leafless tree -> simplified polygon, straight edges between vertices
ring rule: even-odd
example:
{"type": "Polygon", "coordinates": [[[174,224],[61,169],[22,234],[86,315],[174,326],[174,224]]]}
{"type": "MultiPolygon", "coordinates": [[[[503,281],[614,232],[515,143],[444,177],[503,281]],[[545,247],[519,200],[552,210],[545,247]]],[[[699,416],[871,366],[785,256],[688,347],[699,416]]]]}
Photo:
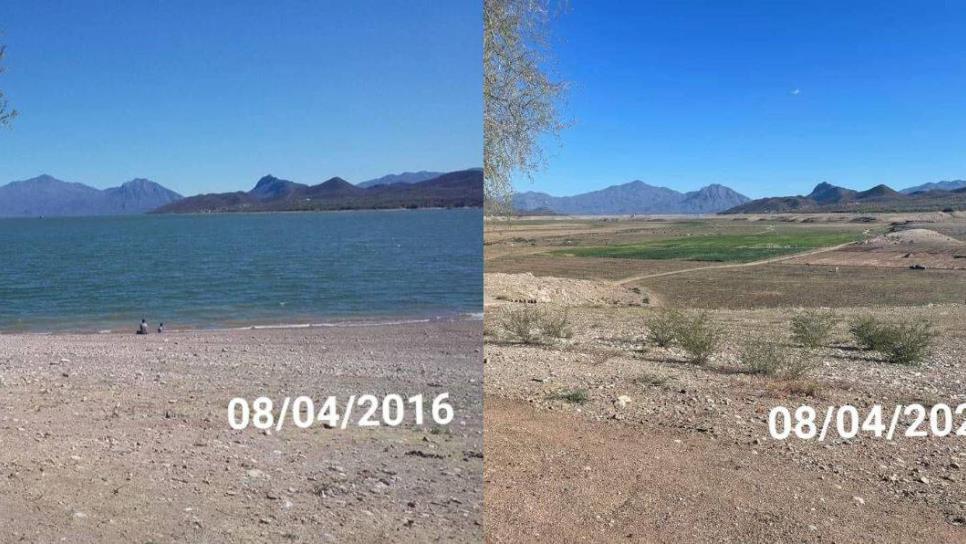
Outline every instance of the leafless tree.
{"type": "Polygon", "coordinates": [[[566,89],[565,83],[554,79],[547,69],[551,62],[549,32],[549,25],[559,11],[559,3],[552,0],[484,0],[484,171],[486,204],[489,210],[511,210],[514,176],[529,177],[545,164],[545,156],[539,142],[540,135],[557,135],[565,125],[559,118],[558,104],[566,89]]]}
{"type": "MultiPolygon", "coordinates": [[[[0,90],[0,126],[7,125],[17,115],[17,111],[9,108],[8,103],[2,90],[0,90]]],[[[2,65],[2,61],[6,50],[6,46],[0,45],[0,74],[5,70],[2,65]]]]}

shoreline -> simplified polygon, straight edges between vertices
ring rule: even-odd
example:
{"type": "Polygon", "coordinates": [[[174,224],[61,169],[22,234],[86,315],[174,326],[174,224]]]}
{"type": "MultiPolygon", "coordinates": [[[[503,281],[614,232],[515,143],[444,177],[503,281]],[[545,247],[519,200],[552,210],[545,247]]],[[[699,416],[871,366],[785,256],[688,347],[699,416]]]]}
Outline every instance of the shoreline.
{"type": "MultiPolygon", "coordinates": [[[[409,212],[427,210],[483,210],[483,206],[463,206],[459,207],[420,207],[412,208],[406,207],[382,208],[325,209],[285,210],[243,210],[233,211],[229,210],[221,211],[163,212],[150,211],[139,215],[158,216],[198,216],[258,214],[289,214],[322,213],[361,212],[409,212]]],[[[103,217],[101,216],[88,216],[92,217],[103,217]]]]}
{"type": "MultiPolygon", "coordinates": [[[[326,321],[302,321],[280,322],[253,320],[249,322],[243,321],[236,325],[226,325],[222,323],[209,327],[190,325],[166,328],[164,333],[156,333],[156,327],[149,327],[149,332],[146,336],[184,332],[222,332],[231,331],[309,329],[380,327],[428,323],[440,323],[470,321],[482,321],[484,313],[483,309],[478,312],[461,312],[445,314],[437,314],[429,316],[416,314],[392,316],[381,316],[386,319],[361,318],[326,321]]],[[[137,322],[128,328],[71,329],[43,330],[10,330],[0,329],[0,337],[24,335],[29,336],[107,335],[136,335],[137,322]]]]}

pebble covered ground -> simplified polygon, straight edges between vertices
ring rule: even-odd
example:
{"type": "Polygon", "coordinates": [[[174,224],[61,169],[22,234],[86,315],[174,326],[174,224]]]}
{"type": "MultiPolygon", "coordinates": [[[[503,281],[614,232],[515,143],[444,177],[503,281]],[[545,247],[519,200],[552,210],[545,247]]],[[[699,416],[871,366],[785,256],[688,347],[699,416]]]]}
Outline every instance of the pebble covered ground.
{"type": "Polygon", "coordinates": [[[56,335],[0,335],[0,531],[5,542],[376,542],[480,542],[482,538],[482,389],[480,321],[453,321],[385,326],[255,330],[180,331],[138,336],[131,334],[56,335]],[[399,427],[331,429],[318,425],[302,430],[290,424],[280,430],[230,430],[226,417],[229,399],[307,395],[314,398],[370,393],[432,396],[448,391],[457,416],[448,426],[416,425],[409,418],[399,427]]]}
{"type": "MultiPolygon", "coordinates": [[[[851,440],[829,437],[826,441],[770,438],[767,421],[769,410],[776,405],[825,407],[852,404],[864,415],[875,404],[885,405],[887,417],[895,403],[966,404],[966,306],[946,305],[836,309],[840,321],[830,346],[817,351],[819,365],[808,379],[794,382],[746,373],[737,358],[744,340],[761,336],[780,342],[789,350],[799,350],[789,339],[789,321],[795,309],[717,310],[710,314],[725,330],[723,346],[706,367],[688,363],[679,349],[658,347],[646,340],[648,320],[656,316],[656,309],[623,307],[569,308],[574,337],[532,347],[512,342],[500,328],[501,311],[516,305],[489,308],[486,317],[486,355],[484,367],[487,400],[512,415],[524,402],[535,414],[558,413],[595,426],[603,437],[613,428],[624,429],[622,437],[636,436],[642,450],[665,439],[701,449],[710,444],[716,453],[728,452],[736,460],[754,456],[739,475],[764,482],[776,482],[773,472],[787,466],[788,477],[803,478],[821,492],[858,488],[848,507],[870,509],[906,508],[929,518],[916,518],[966,540],[966,438],[952,436],[887,440],[863,435],[851,440]],[[933,350],[920,367],[887,364],[868,352],[859,351],[849,338],[845,322],[867,312],[882,318],[930,319],[939,333],[933,350]],[[583,390],[587,400],[582,403],[565,400],[562,393],[583,390]]],[[[747,521],[747,534],[819,542],[837,541],[819,510],[805,525],[815,530],[762,533],[759,529],[780,527],[791,520],[770,512],[766,521],[747,521]]],[[[707,488],[708,500],[691,504],[693,518],[715,521],[713,490],[707,488]]],[[[794,496],[804,510],[820,498],[804,484],[794,496]]],[[[500,487],[501,468],[487,461],[487,486],[500,487]]],[[[868,536],[871,541],[911,541],[901,531],[868,536]]],[[[674,489],[663,489],[660,500],[687,499],[674,489]]],[[[587,469],[606,474],[609,464],[596,461],[587,469]]],[[[839,525],[848,521],[849,512],[838,512],[839,525]]],[[[686,468],[688,452],[674,456],[686,468]]],[[[733,520],[726,515],[715,522],[728,526],[733,520]]],[[[696,474],[700,469],[700,457],[693,457],[696,474]]],[[[899,428],[905,428],[911,420],[903,417],[899,428]]],[[[966,413],[958,418],[958,425],[966,424],[966,413]]],[[[759,490],[768,499],[768,485],[759,490]]],[[[525,516],[524,526],[537,518],[525,516]]]]}

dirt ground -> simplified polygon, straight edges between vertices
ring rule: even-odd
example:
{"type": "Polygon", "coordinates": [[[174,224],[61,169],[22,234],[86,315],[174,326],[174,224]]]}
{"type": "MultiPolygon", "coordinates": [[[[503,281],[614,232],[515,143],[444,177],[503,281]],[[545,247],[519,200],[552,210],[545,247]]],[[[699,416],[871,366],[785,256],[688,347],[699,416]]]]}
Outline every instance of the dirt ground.
{"type": "Polygon", "coordinates": [[[479,542],[482,538],[482,399],[479,320],[370,327],[170,332],[160,335],[0,335],[0,532],[3,542],[141,543],[156,542],[479,542]],[[457,416],[447,427],[417,426],[409,419],[396,428],[300,429],[290,424],[279,431],[231,430],[227,421],[227,404],[232,397],[344,396],[367,393],[434,396],[449,391],[457,416]]]}
{"type": "Polygon", "coordinates": [[[615,422],[592,423],[581,417],[533,409],[526,402],[487,398],[485,408],[487,430],[485,485],[488,541],[496,543],[527,542],[688,542],[700,543],[849,542],[960,542],[966,534],[945,524],[937,513],[890,496],[874,498],[876,490],[861,482],[839,485],[818,477],[811,471],[758,455],[749,447],[723,446],[714,441],[690,438],[688,433],[634,428],[615,422]],[[854,497],[871,497],[862,505],[854,497]]]}
{"type": "Polygon", "coordinates": [[[966,243],[957,239],[926,228],[913,228],[906,230],[899,230],[871,238],[860,244],[837,251],[828,252],[818,255],[802,257],[789,261],[793,263],[803,263],[822,266],[858,266],[884,268],[912,268],[966,270],[966,243]]]}
{"type": "MultiPolygon", "coordinates": [[[[525,536],[546,542],[966,542],[966,443],[962,437],[829,439],[825,441],[773,440],[768,434],[767,415],[772,406],[855,406],[864,414],[874,405],[966,403],[966,272],[959,270],[911,271],[852,263],[840,270],[786,262],[712,272],[687,272],[632,283],[661,304],[684,309],[706,307],[726,338],[708,366],[688,364],[679,348],[659,348],[646,340],[647,324],[660,310],[652,306],[595,305],[569,306],[574,337],[531,346],[514,343],[501,329],[501,313],[521,304],[496,300],[487,306],[485,363],[486,421],[485,502],[489,542],[516,542],[525,536]],[[804,306],[831,307],[839,319],[830,344],[816,352],[817,367],[807,379],[791,380],[749,374],[740,364],[737,354],[746,340],[763,337],[777,341],[791,352],[801,350],[789,339],[789,319],[804,306]],[[939,335],[930,354],[920,367],[895,366],[856,348],[847,331],[848,321],[869,313],[887,321],[900,317],[933,323],[939,335]],[[564,399],[562,393],[580,390],[587,400],[564,399]]],[[[536,250],[555,247],[535,236],[527,260],[541,263],[543,273],[567,268],[566,260],[536,250]]],[[[959,218],[953,217],[931,230],[961,238],[959,218]]],[[[876,218],[870,236],[883,235],[898,218],[876,218]]],[[[600,284],[613,286],[621,281],[602,261],[600,284]]],[[[511,258],[505,251],[490,251],[487,261],[499,262],[501,272],[511,258]]],[[[580,277],[590,282],[593,265],[582,263],[580,277]]],[[[576,246],[584,243],[570,223],[568,235],[576,246]]],[[[588,227],[587,237],[600,244],[595,231],[588,227]]],[[[552,229],[542,235],[555,240],[552,229]]]]}

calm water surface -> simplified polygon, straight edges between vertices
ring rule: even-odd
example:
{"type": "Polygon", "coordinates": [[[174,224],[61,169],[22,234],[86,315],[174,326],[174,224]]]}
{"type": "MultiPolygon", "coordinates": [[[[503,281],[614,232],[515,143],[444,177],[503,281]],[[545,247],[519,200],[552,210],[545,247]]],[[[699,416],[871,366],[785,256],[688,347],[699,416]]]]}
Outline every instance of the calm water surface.
{"type": "Polygon", "coordinates": [[[154,330],[160,320],[171,328],[344,321],[449,317],[482,312],[482,213],[479,209],[310,213],[151,216],[80,218],[0,219],[0,332],[76,330],[83,331],[134,329],[143,316],[154,330]]]}

